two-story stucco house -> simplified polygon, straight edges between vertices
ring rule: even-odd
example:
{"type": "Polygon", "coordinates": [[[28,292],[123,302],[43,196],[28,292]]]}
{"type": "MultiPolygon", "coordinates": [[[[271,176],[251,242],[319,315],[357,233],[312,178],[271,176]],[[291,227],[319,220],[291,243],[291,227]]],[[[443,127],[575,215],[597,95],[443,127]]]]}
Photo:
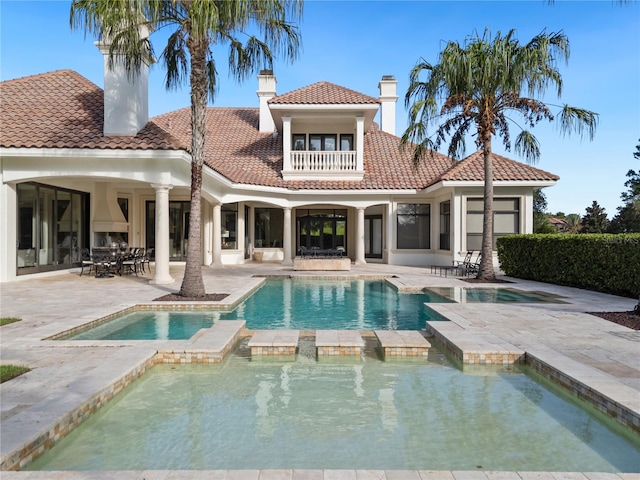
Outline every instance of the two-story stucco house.
{"type": "MultiPolygon", "coordinates": [[[[275,76],[268,70],[258,75],[257,108],[208,108],[206,152],[202,194],[203,266],[221,266],[257,260],[290,265],[300,247],[342,248],[352,261],[412,265],[449,264],[467,250],[480,250],[482,222],[483,164],[481,151],[457,163],[438,153],[414,168],[410,151],[401,151],[395,129],[397,91],[394,76],[381,77],[378,98],[323,81],[278,96],[275,76]]],[[[78,268],[78,249],[104,245],[116,240],[155,250],[154,283],[170,283],[169,262],[184,260],[187,251],[190,183],[190,110],[186,108],[148,119],[147,70],[131,81],[123,72],[107,68],[105,47],[105,82],[104,91],[74,71],[62,70],[0,83],[0,281],[13,281],[20,275],[78,268]]],[[[533,190],[555,184],[557,176],[495,154],[495,235],[532,232],[533,190]]]]}

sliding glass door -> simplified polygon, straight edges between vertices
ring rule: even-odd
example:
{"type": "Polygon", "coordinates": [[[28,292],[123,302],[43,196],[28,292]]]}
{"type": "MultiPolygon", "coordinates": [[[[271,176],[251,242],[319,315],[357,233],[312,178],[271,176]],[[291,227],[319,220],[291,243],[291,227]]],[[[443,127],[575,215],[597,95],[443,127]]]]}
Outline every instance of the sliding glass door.
{"type": "Polygon", "coordinates": [[[36,183],[25,183],[17,185],[17,275],[69,268],[80,263],[80,249],[89,247],[89,223],[88,219],[89,203],[89,194],[36,183]]]}

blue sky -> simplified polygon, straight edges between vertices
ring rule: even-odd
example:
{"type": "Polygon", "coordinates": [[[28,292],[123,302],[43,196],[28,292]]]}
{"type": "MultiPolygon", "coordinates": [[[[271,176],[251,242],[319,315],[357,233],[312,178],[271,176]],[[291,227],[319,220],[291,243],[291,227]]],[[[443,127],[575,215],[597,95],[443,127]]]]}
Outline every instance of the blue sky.
{"type": "MultiPolygon", "coordinates": [[[[303,41],[300,58],[293,64],[276,62],[274,69],[278,80],[277,91],[283,93],[320,81],[329,81],[375,97],[379,94],[377,86],[382,75],[394,75],[398,81],[398,95],[396,133],[401,136],[408,122],[403,98],[407,88],[409,71],[420,58],[435,63],[444,43],[449,40],[463,42],[466,37],[487,27],[494,32],[515,29],[521,42],[525,43],[544,29],[548,32],[563,30],[570,40],[572,54],[568,64],[560,66],[565,88],[559,101],[553,93],[544,99],[551,104],[565,103],[597,112],[601,117],[594,142],[575,136],[565,137],[551,124],[539,124],[533,131],[540,142],[542,155],[536,166],[561,176],[559,184],[545,190],[550,212],[583,213],[595,199],[612,218],[616,212],[628,169],[640,170],[640,163],[632,157],[640,138],[640,1],[621,5],[611,1],[555,1],[551,6],[545,1],[332,1],[306,0],[303,20],[300,26],[303,41]]],[[[102,57],[93,43],[94,39],[69,28],[69,1],[0,1],[0,80],[6,80],[61,69],[73,69],[99,86],[103,86],[102,57]]],[[[226,50],[218,50],[220,86],[215,106],[258,106],[255,75],[240,84],[228,77],[225,67],[226,50]]],[[[164,88],[164,71],[159,63],[150,72],[150,116],[189,106],[189,87],[167,92],[164,88]]],[[[513,151],[505,152],[499,141],[494,141],[494,151],[524,162],[513,151]]],[[[163,48],[161,32],[153,40],[157,55],[163,48]]],[[[475,151],[475,145],[469,142],[467,155],[475,151]]],[[[512,137],[519,131],[514,127],[512,137]]]]}

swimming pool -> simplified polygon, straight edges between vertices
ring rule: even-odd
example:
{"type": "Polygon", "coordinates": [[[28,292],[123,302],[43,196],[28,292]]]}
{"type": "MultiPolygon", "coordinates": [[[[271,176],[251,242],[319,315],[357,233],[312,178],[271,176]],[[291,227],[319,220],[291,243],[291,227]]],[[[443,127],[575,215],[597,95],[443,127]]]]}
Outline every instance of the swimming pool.
{"type": "Polygon", "coordinates": [[[266,280],[262,286],[230,311],[201,309],[187,310],[146,310],[130,312],[123,315],[55,338],[65,340],[182,340],[191,338],[198,330],[210,327],[219,320],[246,320],[248,329],[287,329],[310,330],[324,329],[365,330],[385,329],[396,330],[424,330],[426,321],[446,321],[446,318],[425,304],[432,303],[465,303],[469,302],[500,303],[508,302],[529,303],[547,302],[562,303],[559,297],[541,292],[530,292],[507,288],[484,288],[432,287],[416,292],[400,292],[391,284],[383,280],[348,279],[338,280],[280,278],[266,280]]]}
{"type": "Polygon", "coordinates": [[[447,320],[438,313],[423,304],[428,303],[449,303],[453,301],[434,292],[428,291],[410,293],[400,292],[387,281],[356,279],[343,280],[299,279],[271,279],[266,281],[260,289],[247,298],[232,311],[220,313],[220,319],[227,320],[245,319],[249,329],[347,329],[371,330],[376,329],[415,330],[424,329],[426,320],[447,320]]]}
{"type": "Polygon", "coordinates": [[[614,425],[574,404],[561,392],[546,388],[516,367],[474,367],[462,370],[451,365],[446,358],[433,349],[426,364],[381,362],[368,355],[360,363],[320,363],[301,357],[295,363],[252,362],[240,350],[218,366],[187,365],[157,366],[152,369],[25,470],[176,470],[314,468],[545,471],[640,472],[640,444],[617,433],[614,425]]]}
{"type": "Polygon", "coordinates": [[[200,329],[209,327],[219,320],[246,320],[248,329],[384,329],[415,330],[424,329],[426,320],[447,320],[424,303],[448,303],[452,301],[434,292],[402,293],[385,281],[357,280],[328,280],[272,279],[264,282],[261,287],[230,311],[200,309],[183,311],[159,310],[145,310],[131,312],[68,335],[57,337],[63,340],[175,340],[188,339],[200,329]]]}

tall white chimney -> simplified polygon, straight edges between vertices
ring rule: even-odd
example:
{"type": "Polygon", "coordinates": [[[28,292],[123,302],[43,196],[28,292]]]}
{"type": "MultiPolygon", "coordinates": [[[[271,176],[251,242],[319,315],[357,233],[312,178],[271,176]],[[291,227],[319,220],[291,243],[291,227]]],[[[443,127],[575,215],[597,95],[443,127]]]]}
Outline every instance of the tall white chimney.
{"type": "Polygon", "coordinates": [[[379,100],[381,104],[381,114],[380,127],[382,131],[395,135],[396,111],[396,104],[398,97],[396,93],[397,81],[393,75],[384,75],[378,85],[380,92],[379,100]]]}
{"type": "MultiPolygon", "coordinates": [[[[120,55],[114,55],[113,68],[109,68],[109,52],[110,42],[104,38],[100,41],[95,43],[103,55],[104,59],[104,120],[103,135],[108,136],[134,136],[148,123],[148,65],[143,62],[138,72],[133,75],[128,75],[125,67],[124,58],[120,55]]],[[[140,30],[141,39],[149,36],[149,30],[143,26],[140,30]]]]}
{"type": "Polygon", "coordinates": [[[259,132],[273,132],[275,129],[275,123],[272,116],[267,102],[276,95],[276,78],[274,75],[272,70],[261,70],[258,76],[258,87],[257,94],[259,98],[259,132]]]}

